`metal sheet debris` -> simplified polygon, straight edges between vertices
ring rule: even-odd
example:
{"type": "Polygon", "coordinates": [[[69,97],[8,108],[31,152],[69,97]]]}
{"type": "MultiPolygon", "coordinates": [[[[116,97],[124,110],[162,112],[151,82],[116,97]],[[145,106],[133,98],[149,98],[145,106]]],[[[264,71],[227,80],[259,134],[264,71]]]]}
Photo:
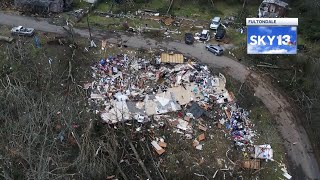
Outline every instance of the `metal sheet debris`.
{"type": "Polygon", "coordinates": [[[130,115],[129,110],[127,106],[126,102],[120,101],[121,102],[116,101],[112,101],[114,102],[111,102],[111,105],[106,107],[105,112],[101,113],[101,117],[105,122],[110,123],[114,123],[128,120],[130,119],[130,115]]]}
{"type": "Polygon", "coordinates": [[[286,169],[285,168],[281,168],[282,172],[283,172],[283,176],[289,180],[293,178],[292,177],[290,174],[289,175],[286,169]]]}
{"type": "Polygon", "coordinates": [[[257,145],[253,146],[255,147],[255,153],[254,158],[264,159],[271,160],[273,159],[273,150],[269,144],[264,144],[266,145],[257,145]]]}
{"type": "Polygon", "coordinates": [[[202,150],[203,149],[203,145],[201,144],[200,144],[196,146],[197,151],[198,150],[202,150]]]}
{"type": "Polygon", "coordinates": [[[195,119],[196,117],[196,119],[201,117],[205,112],[205,110],[201,108],[197,102],[193,102],[189,110],[187,111],[192,114],[195,119]]]}

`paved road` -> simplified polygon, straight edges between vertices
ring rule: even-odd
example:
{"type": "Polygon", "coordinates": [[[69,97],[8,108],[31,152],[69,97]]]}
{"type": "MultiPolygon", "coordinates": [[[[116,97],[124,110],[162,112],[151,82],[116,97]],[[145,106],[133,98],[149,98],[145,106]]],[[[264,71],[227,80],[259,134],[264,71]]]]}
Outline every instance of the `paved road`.
{"type": "MultiPolygon", "coordinates": [[[[241,82],[250,84],[254,88],[255,94],[265,105],[274,116],[279,125],[278,128],[285,140],[285,146],[291,162],[291,169],[296,169],[290,173],[297,179],[319,179],[320,175],[319,168],[308,137],[304,128],[296,123],[296,118],[292,112],[294,111],[287,100],[269,83],[264,80],[259,74],[250,70],[246,66],[225,56],[217,57],[206,51],[203,44],[197,44],[193,46],[189,46],[178,42],[157,42],[152,39],[144,38],[140,36],[135,36],[131,37],[121,34],[104,34],[96,32],[93,32],[93,37],[98,38],[107,37],[109,42],[114,43],[118,42],[120,38],[126,46],[138,48],[142,47],[145,48],[166,48],[179,51],[187,55],[192,56],[206,63],[218,68],[223,68],[227,69],[228,74],[241,82]]],[[[28,27],[32,27],[38,30],[55,33],[65,33],[62,27],[50,24],[43,20],[39,21],[33,19],[29,17],[10,15],[4,14],[0,12],[0,24],[12,26],[15,25],[22,25],[28,27]]],[[[84,30],[75,29],[76,33],[83,37],[89,37],[88,31],[84,30]]]]}

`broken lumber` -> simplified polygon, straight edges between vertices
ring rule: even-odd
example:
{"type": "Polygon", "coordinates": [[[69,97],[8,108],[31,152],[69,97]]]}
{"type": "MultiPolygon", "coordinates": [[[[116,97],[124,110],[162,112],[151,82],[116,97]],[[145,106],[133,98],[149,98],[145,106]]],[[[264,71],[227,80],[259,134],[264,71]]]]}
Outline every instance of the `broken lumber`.
{"type": "Polygon", "coordinates": [[[163,154],[165,151],[156,141],[152,141],[151,143],[156,151],[159,155],[163,154]]]}
{"type": "Polygon", "coordinates": [[[1,41],[12,42],[13,40],[13,38],[11,37],[4,36],[0,36],[0,41],[3,40],[1,41]]]}
{"type": "Polygon", "coordinates": [[[271,68],[275,69],[279,69],[281,68],[277,66],[263,65],[259,65],[261,64],[257,65],[257,67],[271,68]]]}

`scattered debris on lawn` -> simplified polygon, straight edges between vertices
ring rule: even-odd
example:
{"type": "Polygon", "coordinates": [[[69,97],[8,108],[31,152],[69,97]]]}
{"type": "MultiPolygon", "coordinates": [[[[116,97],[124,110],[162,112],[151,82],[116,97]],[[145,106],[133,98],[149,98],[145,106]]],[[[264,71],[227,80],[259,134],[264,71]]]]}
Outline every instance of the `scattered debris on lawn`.
{"type": "Polygon", "coordinates": [[[176,21],[170,17],[164,17],[162,20],[162,22],[167,26],[169,26],[174,22],[176,21]]]}
{"type": "Polygon", "coordinates": [[[273,150],[270,145],[266,144],[267,145],[255,145],[254,148],[255,146],[255,151],[254,158],[264,159],[268,160],[272,160],[273,158],[273,150]]]}
{"type": "Polygon", "coordinates": [[[162,154],[166,151],[162,148],[163,147],[159,145],[156,141],[152,141],[151,143],[156,151],[160,156],[162,154]]]}
{"type": "Polygon", "coordinates": [[[292,177],[290,174],[288,174],[287,170],[284,168],[280,169],[282,170],[283,174],[284,177],[290,180],[292,177]]]}

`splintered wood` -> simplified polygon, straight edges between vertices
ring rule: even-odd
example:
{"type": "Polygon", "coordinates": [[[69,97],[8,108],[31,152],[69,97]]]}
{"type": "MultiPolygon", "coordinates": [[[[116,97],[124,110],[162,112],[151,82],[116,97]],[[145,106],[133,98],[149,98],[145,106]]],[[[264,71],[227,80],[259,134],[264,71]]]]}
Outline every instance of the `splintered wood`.
{"type": "Polygon", "coordinates": [[[107,40],[102,40],[101,46],[102,50],[105,50],[107,45],[107,40]]]}
{"type": "Polygon", "coordinates": [[[260,160],[246,160],[242,161],[242,167],[248,169],[260,169],[260,160]]]}
{"type": "Polygon", "coordinates": [[[156,151],[159,155],[163,154],[165,151],[156,141],[152,141],[151,143],[156,151]]]}
{"type": "Polygon", "coordinates": [[[193,143],[193,147],[195,147],[199,145],[200,144],[198,140],[194,140],[193,143]]]}
{"type": "Polygon", "coordinates": [[[163,23],[167,26],[170,26],[174,21],[175,20],[170,17],[166,17],[168,18],[164,18],[162,19],[163,23]]]}
{"type": "Polygon", "coordinates": [[[226,115],[228,119],[231,119],[231,114],[230,109],[226,109],[225,112],[226,115]]]}
{"type": "Polygon", "coordinates": [[[159,145],[160,146],[164,148],[167,147],[167,143],[163,142],[160,142],[158,143],[159,145]]]}
{"type": "Polygon", "coordinates": [[[205,134],[200,134],[198,137],[198,141],[203,141],[205,138],[205,134]]]}
{"type": "Polygon", "coordinates": [[[207,131],[207,127],[200,125],[199,124],[198,128],[203,131],[207,131]]]}
{"type": "Polygon", "coordinates": [[[218,128],[221,129],[222,127],[221,123],[217,123],[218,128]]]}

